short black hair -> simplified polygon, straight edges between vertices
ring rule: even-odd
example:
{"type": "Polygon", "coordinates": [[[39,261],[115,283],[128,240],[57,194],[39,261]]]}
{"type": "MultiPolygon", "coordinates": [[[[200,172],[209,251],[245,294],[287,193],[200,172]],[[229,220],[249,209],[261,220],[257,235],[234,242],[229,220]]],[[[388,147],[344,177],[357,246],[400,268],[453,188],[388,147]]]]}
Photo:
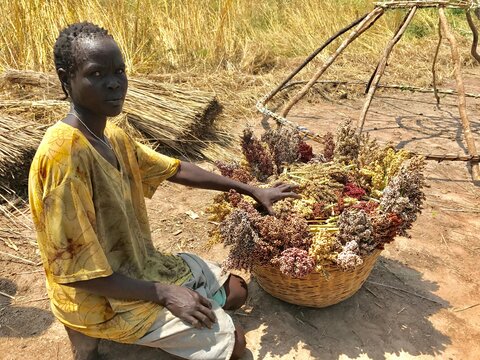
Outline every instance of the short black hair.
{"type": "MultiPolygon", "coordinates": [[[[62,68],[69,74],[74,71],[77,65],[75,54],[75,48],[74,43],[79,39],[84,39],[98,37],[108,37],[113,38],[108,32],[107,30],[89,22],[81,22],[79,23],[71,24],[60,31],[59,35],[56,40],[54,47],[54,61],[56,70],[62,68]]],[[[62,89],[67,97],[69,96],[62,82],[62,89]]]]}

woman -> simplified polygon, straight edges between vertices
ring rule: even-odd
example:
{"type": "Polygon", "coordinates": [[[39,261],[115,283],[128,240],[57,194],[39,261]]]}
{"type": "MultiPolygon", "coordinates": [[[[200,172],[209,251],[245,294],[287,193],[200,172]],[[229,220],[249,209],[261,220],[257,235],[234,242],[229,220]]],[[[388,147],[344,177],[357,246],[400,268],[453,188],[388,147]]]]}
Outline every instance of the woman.
{"type": "Polygon", "coordinates": [[[236,309],[242,306],[247,296],[247,285],[240,277],[222,273],[218,267],[192,254],[164,254],[155,251],[151,239],[144,198],[152,196],[160,183],[165,180],[194,187],[224,191],[232,189],[252,197],[271,212],[273,202],[284,198],[297,196],[287,184],[268,189],[256,188],[203,170],[195,165],[164,156],[135,141],[119,128],[107,122],[107,118],[121,113],[128,85],[123,58],[119,47],[107,31],[90,23],[77,23],[62,30],[54,47],[56,70],[66,96],[71,98],[71,108],[66,117],[48,129],[32,163],[29,181],[30,203],[47,280],[47,287],[53,313],[66,326],[76,359],[95,359],[100,338],[161,348],[179,357],[191,359],[237,359],[243,354],[246,345],[243,331],[224,310],[236,309]]]}

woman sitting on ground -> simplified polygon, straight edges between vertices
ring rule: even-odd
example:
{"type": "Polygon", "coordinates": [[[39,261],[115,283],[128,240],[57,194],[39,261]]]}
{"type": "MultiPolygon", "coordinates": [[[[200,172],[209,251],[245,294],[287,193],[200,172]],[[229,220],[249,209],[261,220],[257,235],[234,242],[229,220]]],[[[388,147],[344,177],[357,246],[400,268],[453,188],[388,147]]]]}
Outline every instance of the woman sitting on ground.
{"type": "Polygon", "coordinates": [[[222,191],[234,190],[252,197],[271,212],[273,201],[296,195],[288,184],[268,189],[256,188],[204,170],[190,163],[164,156],[135,141],[119,128],[106,120],[121,113],[127,89],[125,66],[119,47],[106,30],[89,23],[77,23],[62,30],[54,47],[55,66],[64,91],[71,100],[71,108],[66,117],[48,129],[36,154],[30,170],[29,189],[30,203],[47,280],[47,288],[53,314],[65,325],[77,359],[96,359],[99,339],[157,347],[177,356],[189,359],[237,359],[243,354],[246,345],[243,331],[224,310],[237,309],[243,305],[247,296],[247,285],[241,277],[222,273],[219,267],[192,254],[165,254],[156,251],[152,243],[144,197],[152,197],[159,184],[165,180],[189,186],[222,191]]]}

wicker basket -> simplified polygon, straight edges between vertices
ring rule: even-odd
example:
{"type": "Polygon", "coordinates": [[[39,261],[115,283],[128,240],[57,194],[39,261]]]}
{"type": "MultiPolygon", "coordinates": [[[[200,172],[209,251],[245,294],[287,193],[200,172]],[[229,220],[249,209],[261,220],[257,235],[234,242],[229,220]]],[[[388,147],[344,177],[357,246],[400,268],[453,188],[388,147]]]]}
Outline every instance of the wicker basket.
{"type": "Polygon", "coordinates": [[[363,264],[350,271],[344,271],[332,266],[324,268],[328,273],[327,277],[323,272],[313,272],[303,278],[294,278],[284,275],[278,268],[270,266],[253,266],[253,272],[260,286],[267,292],[273,296],[287,302],[299,305],[321,308],[329,306],[340,302],[348,298],[358,291],[369,275],[377,259],[382,250],[375,250],[372,254],[365,258],[363,264]]]}

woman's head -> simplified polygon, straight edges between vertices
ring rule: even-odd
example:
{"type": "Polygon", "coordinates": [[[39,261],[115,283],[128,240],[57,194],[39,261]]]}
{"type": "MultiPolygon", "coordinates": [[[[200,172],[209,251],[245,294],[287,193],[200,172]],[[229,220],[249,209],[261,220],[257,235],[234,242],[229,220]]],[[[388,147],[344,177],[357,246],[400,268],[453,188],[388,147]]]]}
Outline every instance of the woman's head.
{"type": "Polygon", "coordinates": [[[95,115],[110,116],[118,115],[121,111],[128,84],[125,72],[125,66],[121,52],[113,37],[104,29],[90,23],[85,22],[71,25],[62,30],[54,46],[54,57],[56,69],[66,96],[70,96],[74,105],[84,111],[88,111],[95,115]]]}

